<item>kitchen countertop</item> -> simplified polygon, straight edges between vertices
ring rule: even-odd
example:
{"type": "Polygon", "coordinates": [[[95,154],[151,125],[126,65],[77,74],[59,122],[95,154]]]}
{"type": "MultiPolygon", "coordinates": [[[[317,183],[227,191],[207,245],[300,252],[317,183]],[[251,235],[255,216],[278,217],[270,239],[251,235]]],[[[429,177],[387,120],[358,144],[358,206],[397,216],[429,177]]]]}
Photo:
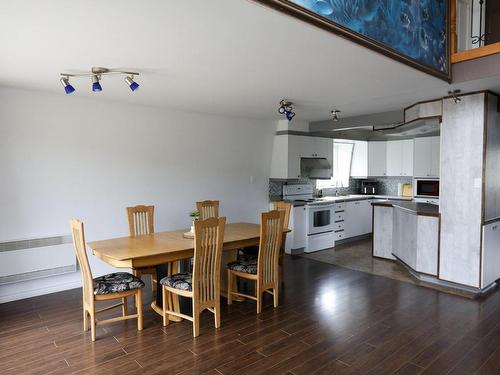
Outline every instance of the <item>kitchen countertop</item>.
{"type": "Polygon", "coordinates": [[[439,206],[434,204],[415,202],[408,202],[393,200],[381,200],[372,202],[372,205],[377,206],[383,206],[392,207],[400,209],[414,213],[418,215],[425,216],[432,216],[439,217],[439,206]]]}
{"type": "MultiPolygon", "coordinates": [[[[342,196],[328,196],[313,198],[318,202],[331,202],[336,203],[362,200],[375,199],[380,199],[385,201],[385,203],[389,199],[393,201],[406,201],[410,202],[412,199],[412,197],[395,196],[377,195],[344,195],[342,196]]],[[[290,201],[294,207],[298,207],[302,206],[312,202],[298,201],[290,201]]],[[[270,199],[271,202],[283,200],[281,196],[271,196],[270,199]]]]}

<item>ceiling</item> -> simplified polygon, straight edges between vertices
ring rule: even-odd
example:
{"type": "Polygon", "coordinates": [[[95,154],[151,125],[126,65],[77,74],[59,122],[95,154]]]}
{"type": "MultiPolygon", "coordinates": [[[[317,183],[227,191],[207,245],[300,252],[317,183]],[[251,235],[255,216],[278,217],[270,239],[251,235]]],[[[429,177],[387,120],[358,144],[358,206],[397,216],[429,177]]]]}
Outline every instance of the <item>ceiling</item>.
{"type": "Polygon", "coordinates": [[[0,12],[3,16],[0,25],[0,86],[47,91],[65,95],[59,81],[59,73],[85,70],[93,66],[133,69],[142,73],[137,79],[142,88],[133,94],[125,85],[122,78],[115,76],[102,79],[103,92],[96,94],[90,92],[90,78],[73,79],[74,96],[98,96],[106,99],[206,113],[265,119],[278,119],[277,109],[280,98],[288,98],[295,102],[298,119],[312,121],[328,119],[331,108],[339,108],[345,117],[400,109],[416,101],[445,95],[450,87],[447,83],[327,32],[249,0],[201,0],[179,1],[152,0],[141,2],[129,0],[100,1],[92,0],[1,0],[0,12]]]}

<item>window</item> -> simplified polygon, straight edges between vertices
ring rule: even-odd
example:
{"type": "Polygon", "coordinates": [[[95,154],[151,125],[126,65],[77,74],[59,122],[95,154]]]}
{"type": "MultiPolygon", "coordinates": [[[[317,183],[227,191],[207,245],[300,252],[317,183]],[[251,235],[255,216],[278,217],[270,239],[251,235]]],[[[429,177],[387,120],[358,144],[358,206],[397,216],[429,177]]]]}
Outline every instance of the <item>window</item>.
{"type": "Polygon", "coordinates": [[[334,141],[333,154],[333,177],[328,180],[317,180],[316,185],[318,189],[327,188],[331,188],[348,187],[351,169],[352,153],[353,155],[354,144],[352,143],[338,141],[334,141]]]}

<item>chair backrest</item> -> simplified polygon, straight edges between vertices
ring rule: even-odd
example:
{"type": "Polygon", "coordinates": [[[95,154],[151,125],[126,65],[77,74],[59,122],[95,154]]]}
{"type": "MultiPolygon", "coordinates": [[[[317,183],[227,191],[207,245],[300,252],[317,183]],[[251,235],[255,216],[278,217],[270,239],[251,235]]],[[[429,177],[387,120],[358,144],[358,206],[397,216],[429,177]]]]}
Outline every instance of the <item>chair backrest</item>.
{"type": "Polygon", "coordinates": [[[70,222],[71,231],[73,244],[80,267],[82,275],[83,297],[84,302],[88,305],[93,303],[93,298],[94,293],[93,280],[92,274],[87,255],[85,242],[84,231],[83,223],[76,219],[71,219],[70,222]]]}
{"type": "Polygon", "coordinates": [[[198,220],[194,222],[195,230],[194,240],[195,244],[192,280],[194,299],[202,308],[205,303],[210,306],[210,302],[220,298],[220,288],[221,262],[225,225],[226,217],[212,218],[202,220],[198,220]]]}
{"type": "Polygon", "coordinates": [[[139,206],[127,207],[127,211],[129,226],[130,236],[133,237],[154,233],[154,206],[137,205],[139,206]]]}
{"type": "Polygon", "coordinates": [[[199,219],[204,220],[210,218],[215,218],[219,217],[219,201],[205,200],[206,201],[202,201],[196,202],[196,206],[198,211],[200,215],[199,219]]]}
{"type": "Polygon", "coordinates": [[[283,230],[284,212],[279,210],[273,210],[261,214],[259,251],[257,269],[260,281],[263,287],[271,286],[277,281],[278,275],[278,260],[282,242],[283,235],[283,230]]]}
{"type": "Polygon", "coordinates": [[[281,201],[276,201],[278,202],[273,202],[273,210],[277,210],[284,211],[284,214],[283,229],[288,230],[290,214],[292,206],[293,205],[289,202],[281,201]]]}

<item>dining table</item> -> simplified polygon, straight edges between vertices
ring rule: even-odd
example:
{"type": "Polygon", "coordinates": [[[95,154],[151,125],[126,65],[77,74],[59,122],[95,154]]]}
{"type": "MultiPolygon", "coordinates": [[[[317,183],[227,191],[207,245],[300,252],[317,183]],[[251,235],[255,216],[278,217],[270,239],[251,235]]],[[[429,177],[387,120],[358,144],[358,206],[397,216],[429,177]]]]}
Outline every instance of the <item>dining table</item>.
{"type": "MultiPolygon", "coordinates": [[[[168,276],[168,269],[167,265],[175,262],[192,258],[194,254],[194,239],[183,236],[188,230],[179,230],[159,232],[133,237],[129,236],[89,242],[88,246],[92,251],[93,255],[112,266],[119,268],[137,269],[149,267],[156,267],[158,284],[163,277],[168,276]]],[[[236,259],[238,249],[260,245],[260,224],[241,222],[239,223],[229,223],[225,225],[223,248],[223,262],[221,266],[221,292],[223,296],[227,286],[227,276],[224,263],[236,259]]],[[[156,292],[156,297],[151,306],[153,310],[162,316],[163,306],[162,289],[159,283],[156,292]]],[[[174,312],[180,308],[177,302],[174,306],[174,312]]],[[[178,318],[169,317],[173,320],[179,320],[178,318]]],[[[284,230],[285,234],[291,230],[284,230]]]]}

